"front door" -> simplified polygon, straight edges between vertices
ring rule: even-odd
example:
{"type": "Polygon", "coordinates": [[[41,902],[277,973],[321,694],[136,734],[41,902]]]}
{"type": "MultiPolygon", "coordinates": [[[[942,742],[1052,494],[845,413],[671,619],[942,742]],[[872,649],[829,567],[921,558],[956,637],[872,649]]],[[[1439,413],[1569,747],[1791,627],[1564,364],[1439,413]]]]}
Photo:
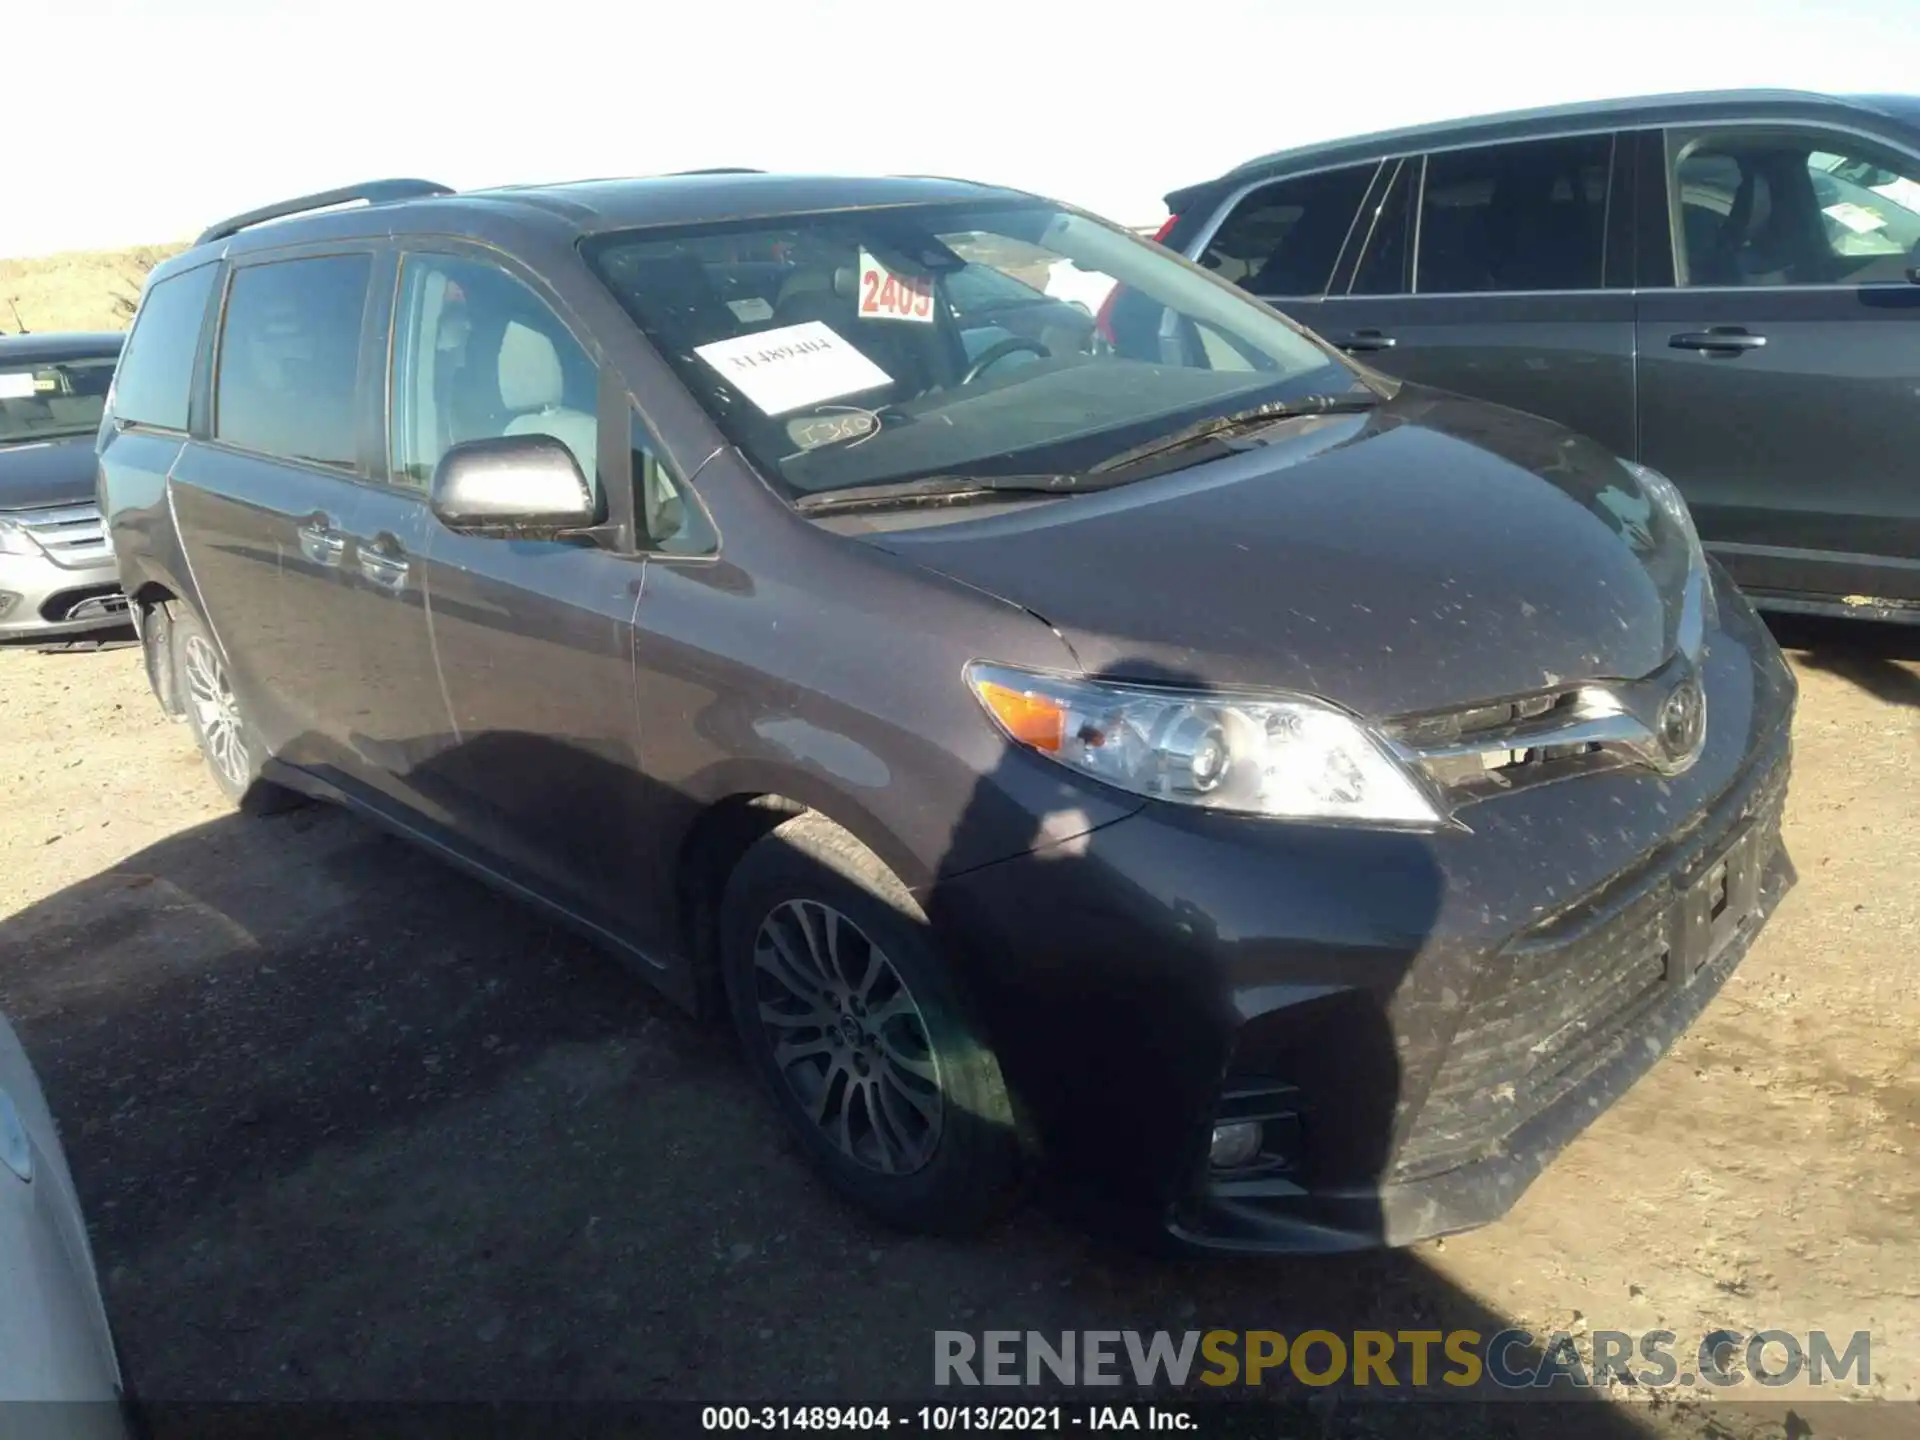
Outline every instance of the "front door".
{"type": "Polygon", "coordinates": [[[1920,160],[1892,146],[1806,126],[1726,126],[1668,132],[1666,150],[1670,212],[1648,206],[1663,228],[1671,218],[1676,285],[1639,295],[1641,459],[1670,476],[1687,496],[1707,543],[1742,587],[1760,596],[1920,602],[1920,286],[1908,278],[1920,255],[1920,160]]]}
{"type": "MultiPolygon", "coordinates": [[[[629,826],[645,823],[638,777],[632,627],[645,562],[638,553],[618,553],[583,542],[510,539],[454,533],[428,516],[416,533],[400,534],[375,569],[390,574],[403,557],[408,585],[424,585],[424,607],[448,714],[447,733],[414,755],[405,780],[432,813],[449,815],[462,837],[513,876],[583,917],[634,938],[630,899],[646,887],[634,883],[629,826]]],[[[517,434],[548,433],[566,444],[607,507],[599,432],[600,366],[546,297],[489,258],[461,252],[404,257],[396,325],[392,436],[394,476],[424,488],[445,449],[461,441],[517,434]]]]}

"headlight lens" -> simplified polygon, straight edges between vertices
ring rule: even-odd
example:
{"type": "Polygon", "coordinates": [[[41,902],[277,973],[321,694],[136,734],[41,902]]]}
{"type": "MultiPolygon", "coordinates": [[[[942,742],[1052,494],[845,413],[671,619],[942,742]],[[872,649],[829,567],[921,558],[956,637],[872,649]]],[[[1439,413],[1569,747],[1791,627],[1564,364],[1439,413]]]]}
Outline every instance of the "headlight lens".
{"type": "Polygon", "coordinates": [[[1391,825],[1433,825],[1442,817],[1423,789],[1359,720],[1328,705],[1306,698],[1218,694],[1084,680],[977,662],[968,668],[967,681],[991,718],[1009,738],[1062,764],[1127,791],[1161,800],[1232,812],[1304,820],[1339,820],[1391,825]]]}
{"type": "Polygon", "coordinates": [[[1622,460],[1621,464],[1637,481],[1653,506],[1683,539],[1686,549],[1688,568],[1679,627],[1678,644],[1689,655],[1698,654],[1707,624],[1718,624],[1717,602],[1698,529],[1681,492],[1665,474],[1637,462],[1622,460]]]}
{"type": "Polygon", "coordinates": [[[0,517],[0,555],[26,556],[38,553],[38,548],[33,540],[16,523],[0,517]]]}

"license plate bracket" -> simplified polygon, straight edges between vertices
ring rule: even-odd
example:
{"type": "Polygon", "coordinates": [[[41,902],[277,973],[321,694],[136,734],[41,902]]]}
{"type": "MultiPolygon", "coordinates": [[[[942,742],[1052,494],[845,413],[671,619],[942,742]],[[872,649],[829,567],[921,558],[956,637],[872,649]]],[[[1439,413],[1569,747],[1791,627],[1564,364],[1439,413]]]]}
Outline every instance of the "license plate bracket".
{"type": "Polygon", "coordinates": [[[1762,841],[1771,832],[1750,822],[1737,836],[1694,872],[1679,893],[1668,955],[1667,978],[1671,983],[1688,984],[1721,954],[1743,929],[1758,903],[1764,851],[1762,841]]]}

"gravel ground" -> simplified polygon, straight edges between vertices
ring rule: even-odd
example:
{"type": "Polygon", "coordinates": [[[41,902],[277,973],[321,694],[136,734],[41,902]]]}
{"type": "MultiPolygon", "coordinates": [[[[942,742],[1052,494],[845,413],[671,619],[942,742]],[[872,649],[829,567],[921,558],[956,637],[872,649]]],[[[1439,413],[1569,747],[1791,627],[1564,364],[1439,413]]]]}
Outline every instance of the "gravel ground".
{"type": "Polygon", "coordinates": [[[129,1369],[149,1398],[872,1398],[927,1394],[935,1328],[1496,1328],[1853,1331],[1873,1331],[1873,1406],[1750,1417],[1688,1397],[1605,1410],[1608,1434],[1913,1434],[1920,1426],[1920,884],[1920,631],[1781,622],[1803,686],[1787,837],[1803,879],[1721,996],[1666,1059],[1564,1154],[1503,1222],[1466,1236],[1361,1258],[1251,1263],[1152,1261],[1112,1252],[1035,1208],[971,1245],[906,1239],[869,1228],[810,1181],[721,1031],[689,1022],[589,946],[345,814],[319,807],[254,821],[223,811],[184,730],[157,715],[133,650],[61,655],[0,652],[0,1003],[27,1039],[63,1127],[129,1369]]]}

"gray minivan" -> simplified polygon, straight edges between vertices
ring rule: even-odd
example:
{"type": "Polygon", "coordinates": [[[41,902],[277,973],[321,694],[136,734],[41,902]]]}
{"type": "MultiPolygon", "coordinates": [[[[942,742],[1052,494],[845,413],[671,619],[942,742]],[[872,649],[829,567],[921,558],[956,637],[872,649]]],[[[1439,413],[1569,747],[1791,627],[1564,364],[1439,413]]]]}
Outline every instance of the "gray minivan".
{"type": "MultiPolygon", "coordinates": [[[[1920,621],[1920,217],[1920,99],[1757,92],[1663,96],[1497,115],[1308,146],[1267,156],[1172,193],[1162,242],[1259,296],[1385,372],[1551,417],[1669,475],[1687,497],[1708,547],[1761,607],[1920,621]]],[[[1152,327],[1154,313],[1119,296],[1103,319],[1106,326],[1152,327]]]]}
{"type": "Polygon", "coordinates": [[[153,273],[100,437],[101,494],[162,704],[188,721],[224,793],[249,810],[301,793],[340,801],[583,928],[688,1009],[731,1015],[749,1063],[803,1151],[838,1190],[891,1224],[952,1232],[990,1221],[1035,1173],[1125,1232],[1233,1251],[1390,1245],[1491,1220],[1701,1012],[1795,881],[1781,833],[1795,689],[1775,644],[1703,552],[1683,501],[1665,477],[1545,420],[1385,377],[1169,251],[1074,208],[1004,188],[949,180],[729,173],[451,193],[420,181],[306,198],[220,224],[153,273]],[[1073,306],[1021,301],[1026,318],[980,349],[969,298],[1064,265],[1153,299],[1158,317],[1145,344],[1111,343],[1073,306]]]}

